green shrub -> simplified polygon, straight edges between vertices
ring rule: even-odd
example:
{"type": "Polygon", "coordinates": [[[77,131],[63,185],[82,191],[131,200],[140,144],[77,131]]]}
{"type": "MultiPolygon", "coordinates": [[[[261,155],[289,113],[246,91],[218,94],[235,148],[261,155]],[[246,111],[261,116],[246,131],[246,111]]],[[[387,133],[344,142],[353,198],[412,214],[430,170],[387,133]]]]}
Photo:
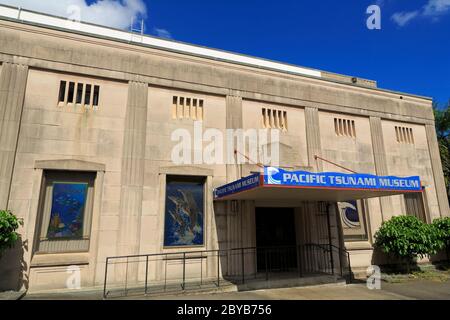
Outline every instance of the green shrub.
{"type": "Polygon", "coordinates": [[[16,241],[19,239],[19,235],[16,231],[20,225],[23,225],[23,220],[18,218],[9,211],[0,210],[0,256],[6,249],[11,248],[15,245],[16,241]]]}
{"type": "Polygon", "coordinates": [[[444,245],[439,231],[432,225],[426,224],[415,217],[411,216],[397,216],[388,221],[383,223],[380,229],[375,233],[375,246],[379,248],[384,252],[395,256],[407,262],[409,270],[409,264],[414,258],[429,256],[437,253],[444,245]]]}
{"type": "Polygon", "coordinates": [[[450,217],[445,217],[447,218],[442,218],[434,220],[433,223],[434,228],[436,229],[439,235],[440,239],[448,251],[450,248],[450,217]]]}

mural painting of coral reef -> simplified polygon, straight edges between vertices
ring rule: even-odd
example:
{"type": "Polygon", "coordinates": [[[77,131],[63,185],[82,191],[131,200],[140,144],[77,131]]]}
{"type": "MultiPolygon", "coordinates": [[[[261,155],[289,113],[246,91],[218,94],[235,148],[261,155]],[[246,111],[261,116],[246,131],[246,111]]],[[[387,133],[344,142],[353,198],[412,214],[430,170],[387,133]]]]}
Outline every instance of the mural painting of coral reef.
{"type": "Polygon", "coordinates": [[[83,183],[54,183],[53,185],[52,206],[51,208],[50,221],[47,234],[48,239],[73,238],[83,238],[83,221],[88,185],[83,183]]]}

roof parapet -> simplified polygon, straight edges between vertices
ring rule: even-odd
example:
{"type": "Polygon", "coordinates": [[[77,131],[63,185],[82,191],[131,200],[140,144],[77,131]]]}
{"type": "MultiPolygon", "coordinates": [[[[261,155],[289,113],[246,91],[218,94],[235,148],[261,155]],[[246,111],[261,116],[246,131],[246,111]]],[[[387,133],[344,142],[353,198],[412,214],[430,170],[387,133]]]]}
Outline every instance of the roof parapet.
{"type": "Polygon", "coordinates": [[[5,17],[9,19],[24,23],[29,23],[53,27],[64,30],[100,36],[112,39],[129,42],[134,44],[151,46],[156,48],[218,60],[234,63],[244,64],[249,66],[294,74],[322,78],[322,71],[293,65],[245,55],[185,43],[151,36],[138,34],[121,30],[84,22],[74,22],[68,19],[64,18],[15,7],[0,5],[0,17],[5,17]]]}
{"type": "Polygon", "coordinates": [[[329,79],[337,81],[356,85],[373,88],[377,88],[377,82],[373,80],[370,80],[358,77],[355,77],[344,75],[328,72],[323,71],[322,73],[322,77],[326,79],[329,79]]]}

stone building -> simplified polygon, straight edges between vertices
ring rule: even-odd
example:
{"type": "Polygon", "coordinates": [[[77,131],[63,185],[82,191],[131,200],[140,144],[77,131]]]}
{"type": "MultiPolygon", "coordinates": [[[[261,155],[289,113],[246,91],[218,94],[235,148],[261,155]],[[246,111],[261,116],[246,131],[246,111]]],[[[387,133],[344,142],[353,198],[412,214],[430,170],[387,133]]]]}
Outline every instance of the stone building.
{"type": "MultiPolygon", "coordinates": [[[[241,269],[263,272],[265,268],[257,251],[249,259],[234,259],[231,249],[314,244],[317,249],[328,246],[349,254],[352,272],[363,271],[374,262],[373,235],[383,222],[396,215],[409,214],[428,222],[450,214],[435,131],[431,98],[379,89],[375,81],[325,72],[83,23],[73,23],[60,18],[0,5],[0,208],[10,210],[25,221],[20,231],[22,243],[0,259],[0,288],[36,290],[66,288],[71,267],[79,270],[82,287],[103,286],[105,279],[105,267],[107,257],[224,250],[220,258],[206,255],[189,261],[184,273],[200,272],[205,278],[238,274],[241,269]],[[420,192],[404,192],[394,188],[382,193],[326,188],[246,192],[247,196],[232,194],[223,199],[214,198],[214,190],[262,171],[257,163],[174,164],[172,155],[174,147],[173,132],[179,129],[195,134],[195,123],[199,122],[203,131],[214,129],[225,134],[226,129],[280,129],[279,167],[289,171],[370,174],[374,176],[420,177],[420,192]]],[[[111,267],[108,280],[113,283],[126,279],[158,281],[169,272],[172,278],[180,275],[180,260],[165,259],[150,265],[141,262],[124,270],[111,267]]],[[[344,264],[336,255],[333,267],[344,264]]]]}

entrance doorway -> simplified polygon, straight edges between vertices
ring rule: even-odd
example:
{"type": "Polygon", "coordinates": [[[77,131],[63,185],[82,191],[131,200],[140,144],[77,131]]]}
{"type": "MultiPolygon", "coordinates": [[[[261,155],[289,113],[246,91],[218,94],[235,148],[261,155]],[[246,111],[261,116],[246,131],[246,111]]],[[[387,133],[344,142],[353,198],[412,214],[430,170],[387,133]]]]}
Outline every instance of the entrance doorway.
{"type": "Polygon", "coordinates": [[[296,239],[295,216],[293,208],[266,208],[258,207],[255,212],[256,214],[256,234],[257,256],[257,265],[258,271],[263,272],[271,271],[272,272],[280,271],[284,272],[297,268],[297,256],[296,239]]]}

